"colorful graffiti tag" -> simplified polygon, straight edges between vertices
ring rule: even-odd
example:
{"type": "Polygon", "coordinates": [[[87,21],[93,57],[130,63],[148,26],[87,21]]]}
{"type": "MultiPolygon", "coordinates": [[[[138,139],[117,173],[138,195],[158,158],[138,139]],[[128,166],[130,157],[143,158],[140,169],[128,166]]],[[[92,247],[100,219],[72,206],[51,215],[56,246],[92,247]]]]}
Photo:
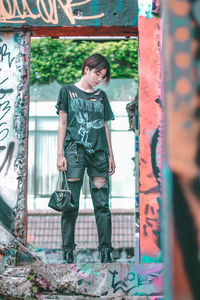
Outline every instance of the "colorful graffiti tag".
{"type": "Polygon", "coordinates": [[[71,8],[78,6],[76,5],[81,6],[90,2],[92,0],[87,0],[79,2],[74,3],[73,4],[71,0],[67,0],[65,4],[61,1],[58,0],[58,3],[54,1],[49,1],[48,3],[42,0],[35,3],[36,13],[31,10],[31,3],[29,3],[25,0],[22,0],[19,4],[18,0],[14,2],[8,1],[6,5],[2,1],[0,4],[1,17],[0,20],[3,23],[26,23],[26,19],[29,18],[34,20],[39,19],[43,20],[46,23],[58,24],[59,20],[58,19],[58,9],[57,4],[63,11],[71,24],[75,24],[75,19],[79,19],[79,18],[87,20],[92,19],[104,17],[104,13],[96,15],[88,16],[79,15],[77,11],[77,17],[71,8]]]}
{"type": "Polygon", "coordinates": [[[0,220],[7,229],[11,231],[14,218],[13,213],[13,208],[15,207],[17,200],[17,182],[14,176],[14,162],[16,158],[17,148],[17,139],[13,132],[13,121],[14,107],[15,99],[17,95],[17,86],[18,84],[16,75],[16,66],[17,46],[16,36],[11,34],[10,36],[6,35],[7,36],[0,34],[0,76],[1,80],[0,85],[0,140],[1,143],[0,148],[1,153],[0,160],[0,185],[1,183],[0,193],[1,211],[1,216],[0,220]]]}
{"type": "MultiPolygon", "coordinates": [[[[25,235],[26,233],[24,219],[25,221],[25,210],[24,189],[20,192],[19,186],[22,178],[18,181],[18,176],[20,175],[26,156],[23,152],[21,142],[26,136],[26,121],[27,109],[23,111],[22,103],[24,100],[22,90],[25,86],[24,85],[23,79],[26,75],[26,69],[24,69],[24,73],[22,73],[21,67],[24,66],[23,61],[25,52],[24,43],[24,33],[1,33],[0,36],[0,104],[0,150],[1,154],[0,159],[0,202],[1,204],[0,219],[1,224],[10,232],[16,234],[15,229],[22,232],[19,235],[19,239],[22,238],[25,242],[25,235]],[[21,215],[18,226],[15,221],[19,213],[21,215]],[[17,206],[21,204],[21,211],[17,211],[17,206]],[[22,203],[20,204],[21,197],[23,198],[22,203]]],[[[23,148],[26,153],[26,142],[23,148]]]]}
{"type": "Polygon", "coordinates": [[[101,26],[105,24],[107,25],[124,26],[132,26],[137,24],[137,1],[135,0],[130,2],[126,0],[122,1],[118,1],[118,5],[114,2],[110,1],[108,7],[107,1],[103,0],[99,1],[95,0],[74,1],[70,0],[65,1],[59,0],[53,0],[45,1],[47,0],[32,1],[28,0],[16,1],[11,1],[9,0],[5,2],[1,0],[0,5],[0,26],[21,26],[24,24],[32,26],[57,26],[84,25],[101,26]]]}
{"type": "MultiPolygon", "coordinates": [[[[140,225],[137,219],[137,225],[140,230],[140,248],[139,244],[139,235],[137,230],[136,264],[124,265],[123,264],[106,266],[96,264],[95,266],[67,266],[75,274],[71,281],[70,275],[63,280],[67,269],[65,265],[49,268],[49,273],[55,275],[60,291],[65,291],[70,287],[72,292],[83,294],[99,296],[108,295],[114,296],[149,295],[154,299],[163,292],[163,264],[138,264],[139,256],[141,262],[161,262],[160,231],[160,124],[162,108],[161,102],[160,83],[160,40],[159,34],[160,19],[153,19],[152,8],[152,1],[148,0],[148,7],[145,1],[140,1],[139,19],[140,33],[140,67],[139,74],[140,78],[139,97],[140,121],[140,135],[137,141],[138,153],[140,157],[140,186],[137,190],[137,195],[139,199],[137,209],[140,208],[140,225]]],[[[35,2],[26,0],[18,1],[8,1],[0,1],[0,25],[3,30],[14,28],[19,28],[23,31],[19,33],[1,32],[0,58],[2,65],[3,74],[0,90],[2,98],[1,106],[2,110],[1,120],[2,126],[1,130],[2,142],[0,150],[3,154],[0,163],[1,172],[4,182],[7,175],[15,184],[10,185],[11,189],[11,204],[6,202],[6,197],[2,196],[2,201],[10,207],[10,212],[14,214],[13,225],[8,230],[12,231],[18,239],[25,243],[26,227],[25,220],[26,204],[27,134],[28,96],[28,73],[30,32],[23,33],[25,27],[27,31],[31,27],[55,27],[84,25],[91,26],[137,26],[137,1],[122,0],[112,1],[107,5],[107,0],[89,0],[73,2],[57,0],[53,1],[40,0],[35,2]]],[[[41,270],[47,268],[41,264],[35,265],[35,274],[40,274],[41,270]]],[[[10,296],[15,297],[9,289],[9,284],[4,281],[4,291],[10,292],[10,296]]],[[[41,275],[33,278],[38,285],[42,279],[41,275]]],[[[3,216],[0,216],[1,224],[6,228],[3,216]]],[[[32,269],[29,265],[25,270],[32,269]]],[[[41,290],[37,287],[37,292],[41,290]]],[[[7,236],[5,232],[5,241],[7,236]]]]}

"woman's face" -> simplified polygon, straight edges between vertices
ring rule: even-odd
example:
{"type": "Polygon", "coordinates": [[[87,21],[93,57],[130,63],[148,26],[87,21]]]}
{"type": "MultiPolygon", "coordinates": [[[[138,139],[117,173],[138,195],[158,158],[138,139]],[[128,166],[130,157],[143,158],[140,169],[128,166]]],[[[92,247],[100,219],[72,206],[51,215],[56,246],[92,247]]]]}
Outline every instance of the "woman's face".
{"type": "Polygon", "coordinates": [[[93,87],[94,87],[100,83],[105,79],[106,72],[107,70],[105,69],[101,69],[103,70],[99,71],[96,69],[92,69],[90,70],[87,66],[85,69],[85,78],[90,86],[93,87]]]}

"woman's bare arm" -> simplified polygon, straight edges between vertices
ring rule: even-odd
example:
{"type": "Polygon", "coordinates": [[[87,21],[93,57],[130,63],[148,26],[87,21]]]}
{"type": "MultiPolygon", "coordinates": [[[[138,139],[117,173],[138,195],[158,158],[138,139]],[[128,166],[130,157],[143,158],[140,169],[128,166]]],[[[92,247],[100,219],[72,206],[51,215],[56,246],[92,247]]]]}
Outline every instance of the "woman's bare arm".
{"type": "Polygon", "coordinates": [[[58,133],[58,140],[57,157],[57,168],[60,172],[61,171],[67,170],[67,162],[63,152],[65,137],[66,137],[67,123],[67,113],[63,112],[65,111],[60,110],[59,113],[58,133]]]}
{"type": "Polygon", "coordinates": [[[110,130],[109,129],[108,124],[107,122],[103,123],[105,124],[106,135],[108,144],[109,152],[109,176],[113,174],[115,171],[116,166],[115,165],[113,152],[111,142],[110,130]]]}

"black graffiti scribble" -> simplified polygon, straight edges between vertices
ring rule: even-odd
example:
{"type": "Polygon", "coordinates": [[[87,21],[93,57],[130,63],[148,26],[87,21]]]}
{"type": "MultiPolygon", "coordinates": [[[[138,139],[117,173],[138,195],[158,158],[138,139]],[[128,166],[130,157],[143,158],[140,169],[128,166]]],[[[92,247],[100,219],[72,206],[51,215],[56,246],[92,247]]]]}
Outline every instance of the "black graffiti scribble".
{"type": "Polygon", "coordinates": [[[155,186],[145,191],[141,191],[142,193],[147,194],[152,193],[156,193],[160,192],[160,186],[161,182],[160,173],[160,169],[157,164],[157,152],[158,142],[158,138],[160,134],[160,126],[158,126],[152,137],[150,145],[151,149],[151,162],[153,173],[155,177],[158,184],[155,186]]]}
{"type": "MultiPolygon", "coordinates": [[[[0,167],[0,172],[2,171],[6,164],[7,162],[7,166],[5,175],[7,175],[9,168],[10,168],[13,155],[14,151],[15,144],[14,142],[10,142],[8,146],[7,152],[6,153],[5,158],[1,166],[0,167]]],[[[4,146],[0,146],[0,151],[2,151],[6,149],[6,147],[4,146]]]]}
{"type": "MultiPolygon", "coordinates": [[[[155,237],[155,242],[159,249],[161,248],[160,234],[160,230],[157,230],[153,229],[154,225],[155,224],[159,223],[159,218],[153,217],[148,217],[149,213],[154,216],[156,214],[155,209],[154,207],[148,204],[146,204],[145,208],[144,213],[146,217],[145,218],[145,223],[143,226],[143,232],[145,236],[149,236],[148,235],[147,229],[149,228],[152,232],[155,237]]],[[[160,198],[157,198],[157,200],[159,207],[156,211],[157,211],[158,215],[160,214],[160,198]]]]}
{"type": "MultiPolygon", "coordinates": [[[[10,102],[11,101],[7,100],[3,102],[0,102],[0,112],[3,114],[0,116],[0,120],[3,121],[3,119],[10,110],[11,109],[10,102]]],[[[4,140],[8,135],[9,134],[9,130],[6,122],[1,122],[0,125],[0,141],[4,140]]],[[[2,96],[0,96],[0,100],[1,100],[8,94],[13,93],[13,89],[11,88],[8,89],[0,88],[0,94],[2,94],[2,96]]],[[[4,82],[8,80],[8,78],[7,76],[0,84],[0,85],[4,83],[4,82]]]]}
{"type": "Polygon", "coordinates": [[[127,277],[122,281],[120,280],[115,282],[115,278],[117,274],[119,274],[116,270],[113,272],[109,270],[109,273],[112,274],[112,283],[111,287],[113,288],[113,292],[115,293],[119,290],[121,290],[127,295],[130,291],[136,287],[138,287],[135,285],[129,288],[128,287],[126,282],[129,281],[133,281],[135,278],[135,274],[132,272],[128,273],[127,277]]]}
{"type": "Polygon", "coordinates": [[[14,217],[13,210],[6,202],[2,197],[0,194],[0,208],[1,206],[0,213],[0,224],[2,225],[12,234],[13,225],[14,221],[14,217]]]}
{"type": "Polygon", "coordinates": [[[2,103],[0,103],[0,108],[3,113],[3,114],[0,118],[1,121],[9,111],[10,111],[11,107],[9,104],[11,103],[9,102],[11,101],[7,100],[2,103]]]}
{"type": "MultiPolygon", "coordinates": [[[[160,175],[160,169],[157,164],[157,155],[158,139],[160,135],[160,125],[158,125],[158,126],[152,137],[151,142],[151,160],[153,172],[160,189],[161,180],[160,175]]],[[[157,98],[156,100],[155,98],[155,102],[160,106],[161,110],[163,109],[162,103],[160,99],[161,98],[157,98]]]]}
{"type": "Polygon", "coordinates": [[[0,81],[0,85],[4,83],[4,82],[8,80],[8,77],[5,79],[1,82],[0,81]]]}
{"type": "Polygon", "coordinates": [[[157,167],[156,156],[156,152],[158,141],[158,139],[160,131],[160,126],[158,126],[152,137],[151,144],[151,158],[153,173],[159,186],[160,186],[160,170],[158,166],[157,167]]]}
{"type": "MultiPolygon", "coordinates": [[[[0,89],[0,93],[4,94],[5,97],[5,94],[12,93],[13,91],[12,87],[11,89],[2,89],[4,88],[0,89]]],[[[1,98],[0,97],[0,99],[1,99],[1,98]]]]}
{"type": "MultiPolygon", "coordinates": [[[[9,133],[9,129],[7,127],[5,128],[4,128],[1,130],[0,131],[0,141],[2,141],[7,137],[9,133]]],[[[5,125],[6,126],[7,126],[7,123],[5,122],[1,122],[3,123],[0,123],[0,129],[1,129],[1,126],[5,125]]]]}
{"type": "MultiPolygon", "coordinates": [[[[154,193],[158,193],[160,192],[161,178],[160,173],[161,175],[161,171],[157,163],[157,149],[159,144],[160,130],[160,126],[159,124],[152,136],[150,144],[151,154],[151,162],[153,173],[158,184],[155,186],[145,191],[140,191],[145,194],[154,193]]],[[[160,107],[162,111],[163,108],[162,103],[160,99],[161,98],[159,98],[155,99],[155,101],[160,107]]]]}
{"type": "MultiPolygon", "coordinates": [[[[14,62],[15,57],[11,58],[11,53],[7,51],[7,45],[5,43],[1,46],[0,47],[0,61],[3,62],[5,57],[9,58],[8,59],[8,64],[9,68],[11,67],[13,60],[14,62]]],[[[0,39],[0,42],[2,42],[2,39],[0,39]]]]}
{"type": "MultiPolygon", "coordinates": [[[[10,110],[11,109],[10,102],[11,101],[7,100],[2,103],[0,103],[0,112],[2,112],[2,115],[0,117],[0,121],[4,120],[3,119],[10,110]]],[[[7,126],[7,123],[5,122],[1,122],[0,125],[0,141],[4,140],[8,135],[9,134],[9,130],[7,126]],[[2,130],[2,127],[6,127],[4,128],[2,130]]],[[[0,100],[2,99],[1,97],[0,100]]]]}

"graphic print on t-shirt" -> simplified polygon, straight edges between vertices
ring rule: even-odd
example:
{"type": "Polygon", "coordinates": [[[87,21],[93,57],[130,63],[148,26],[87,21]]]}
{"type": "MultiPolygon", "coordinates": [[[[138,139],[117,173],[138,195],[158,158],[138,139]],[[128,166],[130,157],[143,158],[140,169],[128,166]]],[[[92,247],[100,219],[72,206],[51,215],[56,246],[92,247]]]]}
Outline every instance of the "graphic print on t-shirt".
{"type": "Polygon", "coordinates": [[[91,131],[91,129],[98,129],[104,127],[104,123],[103,116],[104,108],[103,104],[99,101],[98,100],[92,101],[85,99],[78,98],[74,98],[74,99],[70,101],[70,107],[71,109],[74,113],[76,119],[79,125],[78,133],[80,136],[80,141],[86,148],[90,148],[92,147],[92,143],[88,142],[88,138],[91,131]]]}
{"type": "Polygon", "coordinates": [[[90,147],[93,145],[90,143],[88,143],[88,135],[90,131],[91,128],[98,129],[104,126],[104,121],[99,119],[97,120],[92,121],[88,121],[88,113],[86,112],[81,113],[79,110],[79,114],[76,114],[75,116],[79,124],[81,124],[79,129],[78,132],[81,136],[81,141],[86,147],[90,147]]]}
{"type": "Polygon", "coordinates": [[[76,112],[81,110],[84,111],[99,113],[103,114],[104,110],[104,108],[103,104],[99,101],[93,101],[79,98],[75,98],[70,101],[71,109],[72,111],[76,112]]]}

